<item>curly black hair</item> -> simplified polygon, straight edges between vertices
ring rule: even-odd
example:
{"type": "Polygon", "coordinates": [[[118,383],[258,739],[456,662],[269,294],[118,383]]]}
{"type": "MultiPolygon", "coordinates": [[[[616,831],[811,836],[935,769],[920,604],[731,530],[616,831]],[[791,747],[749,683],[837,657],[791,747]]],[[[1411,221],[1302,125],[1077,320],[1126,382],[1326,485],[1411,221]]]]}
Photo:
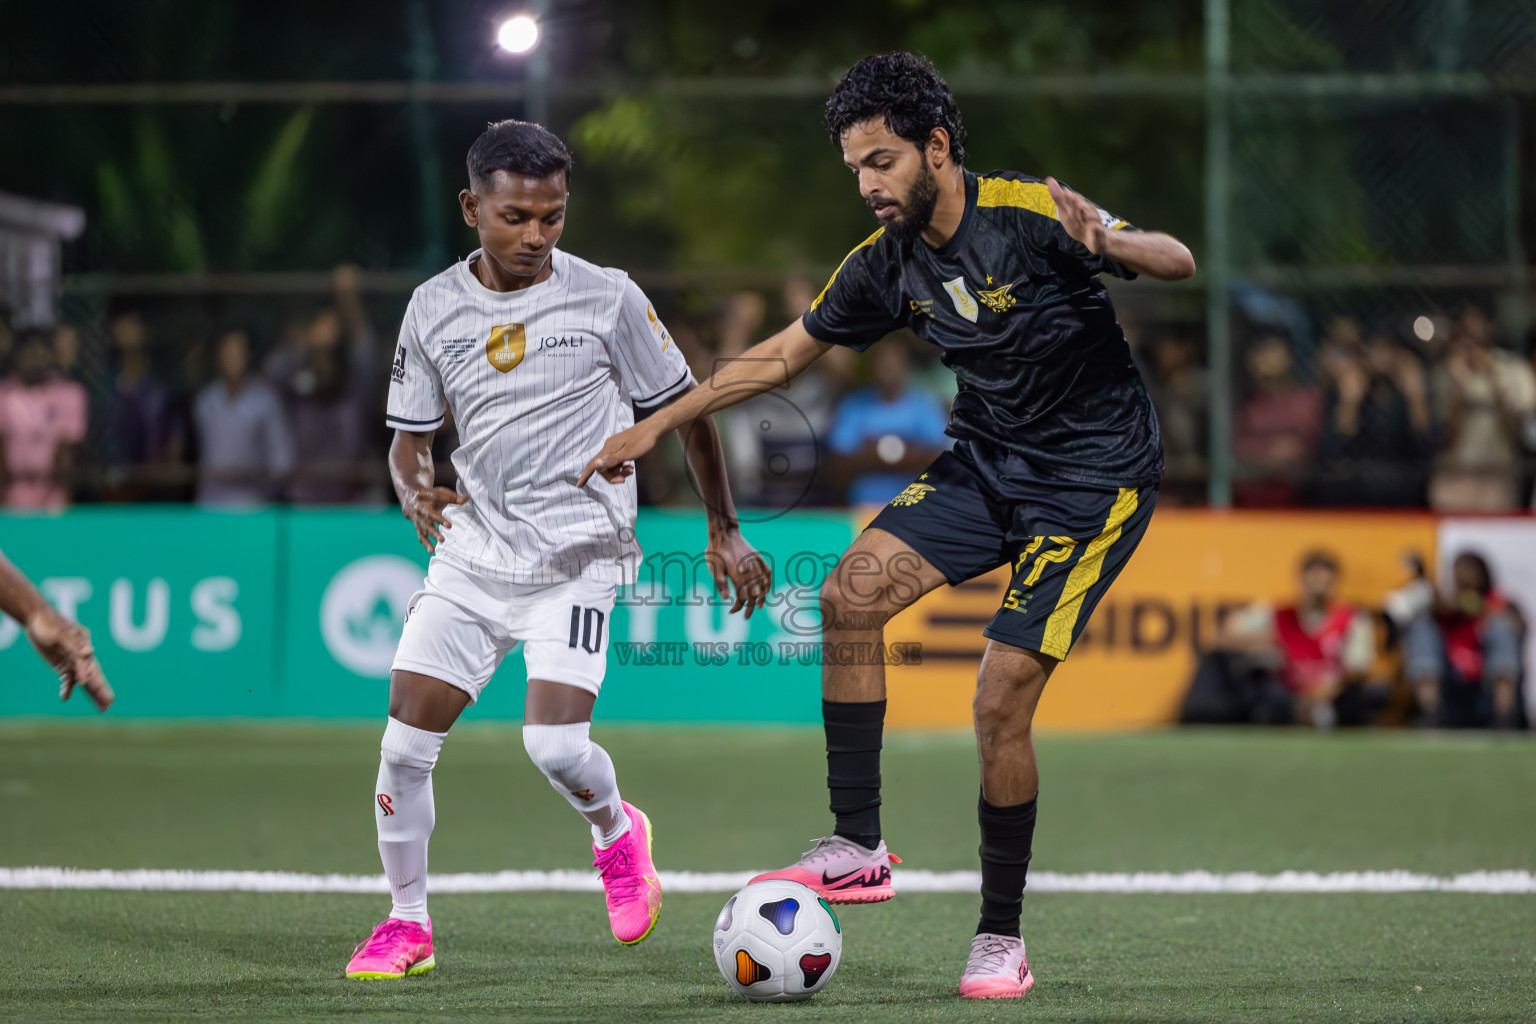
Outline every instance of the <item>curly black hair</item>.
{"type": "Polygon", "coordinates": [[[957,165],[964,163],[966,134],[961,114],[947,85],[928,58],[908,51],[866,56],[845,74],[825,104],[825,123],[832,142],[841,147],[843,135],[854,125],[882,117],[892,132],[924,149],[934,127],[947,130],[951,156],[957,165]]]}
{"type": "Polygon", "coordinates": [[[476,190],[493,191],[495,173],[500,170],[521,177],[543,178],[562,171],[568,185],[572,163],[572,155],[564,142],[555,134],[539,124],[511,119],[490,123],[471,146],[466,161],[471,184],[476,190]]]}

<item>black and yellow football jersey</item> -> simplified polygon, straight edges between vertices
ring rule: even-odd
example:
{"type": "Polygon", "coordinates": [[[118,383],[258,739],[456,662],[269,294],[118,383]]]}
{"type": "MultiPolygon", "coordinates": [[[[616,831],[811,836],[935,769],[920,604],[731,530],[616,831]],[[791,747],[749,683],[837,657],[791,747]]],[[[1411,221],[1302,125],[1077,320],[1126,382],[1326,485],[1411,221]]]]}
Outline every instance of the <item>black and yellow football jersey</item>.
{"type": "MultiPolygon", "coordinates": [[[[1109,488],[1152,486],[1160,480],[1164,460],[1157,419],[1099,274],[1107,272],[1128,280],[1136,275],[1113,260],[1092,253],[1064,231],[1045,182],[1016,172],[965,173],[966,208],[956,233],[937,250],[918,239],[904,246],[879,229],[846,257],[802,321],[812,337],[860,350],[903,326],[937,347],[960,384],[946,432],[957,438],[997,446],[1011,454],[1010,469],[1038,479],[1109,488]]],[[[1102,220],[1110,229],[1131,229],[1129,224],[1100,209],[1102,220]]]]}

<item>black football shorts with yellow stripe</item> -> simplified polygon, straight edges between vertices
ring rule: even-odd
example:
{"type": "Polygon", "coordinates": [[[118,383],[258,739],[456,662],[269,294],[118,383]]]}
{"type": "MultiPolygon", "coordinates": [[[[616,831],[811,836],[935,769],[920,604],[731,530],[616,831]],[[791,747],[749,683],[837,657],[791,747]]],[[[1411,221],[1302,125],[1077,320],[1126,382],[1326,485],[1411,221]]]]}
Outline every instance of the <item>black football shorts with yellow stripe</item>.
{"type": "Polygon", "coordinates": [[[1151,519],[1158,491],[1155,486],[1108,488],[1041,480],[1018,464],[1017,454],[982,442],[962,440],[939,457],[868,525],[894,534],[942,572],[951,585],[976,577],[1008,564],[1013,572],[1002,605],[983,632],[988,638],[1064,660],[1095,608],[1137,547],[1151,519]]]}

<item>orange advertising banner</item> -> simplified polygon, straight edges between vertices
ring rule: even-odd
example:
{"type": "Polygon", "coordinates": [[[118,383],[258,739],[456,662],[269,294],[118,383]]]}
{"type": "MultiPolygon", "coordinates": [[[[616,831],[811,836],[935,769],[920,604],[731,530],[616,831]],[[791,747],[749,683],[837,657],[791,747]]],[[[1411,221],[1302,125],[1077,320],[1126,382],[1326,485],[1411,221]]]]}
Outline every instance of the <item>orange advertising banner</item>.
{"type": "MultiPolygon", "coordinates": [[[[1035,721],[1039,726],[1074,729],[1124,729],[1174,722],[1202,647],[1212,641],[1220,616],[1255,601],[1284,602],[1295,597],[1298,559],[1313,548],[1331,552],[1341,564],[1340,597],[1376,609],[1386,593],[1406,581],[1403,554],[1412,551],[1434,565],[1436,520],[1430,515],[1360,513],[1221,512],[1169,509],[1157,512],[1137,552],[1099,606],[1068,659],[1060,665],[1047,686],[1035,721]]],[[[981,633],[1003,599],[1008,572],[1002,569],[987,576],[931,594],[887,625],[886,643],[921,643],[921,664],[888,667],[889,724],[897,727],[969,726],[977,667],[986,642],[981,633]]]]}

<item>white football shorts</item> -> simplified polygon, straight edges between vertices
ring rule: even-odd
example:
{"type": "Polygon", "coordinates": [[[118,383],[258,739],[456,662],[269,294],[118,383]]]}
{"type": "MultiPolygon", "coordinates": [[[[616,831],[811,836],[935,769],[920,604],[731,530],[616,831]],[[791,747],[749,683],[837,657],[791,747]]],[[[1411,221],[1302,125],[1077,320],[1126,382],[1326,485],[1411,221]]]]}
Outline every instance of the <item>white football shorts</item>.
{"type": "Polygon", "coordinates": [[[411,599],[392,668],[439,678],[468,693],[472,705],[505,656],[522,642],[529,678],[568,684],[598,695],[605,675],[609,625],[616,597],[615,583],[580,578],[553,584],[524,585],[491,580],[434,556],[423,587],[411,599]]]}

